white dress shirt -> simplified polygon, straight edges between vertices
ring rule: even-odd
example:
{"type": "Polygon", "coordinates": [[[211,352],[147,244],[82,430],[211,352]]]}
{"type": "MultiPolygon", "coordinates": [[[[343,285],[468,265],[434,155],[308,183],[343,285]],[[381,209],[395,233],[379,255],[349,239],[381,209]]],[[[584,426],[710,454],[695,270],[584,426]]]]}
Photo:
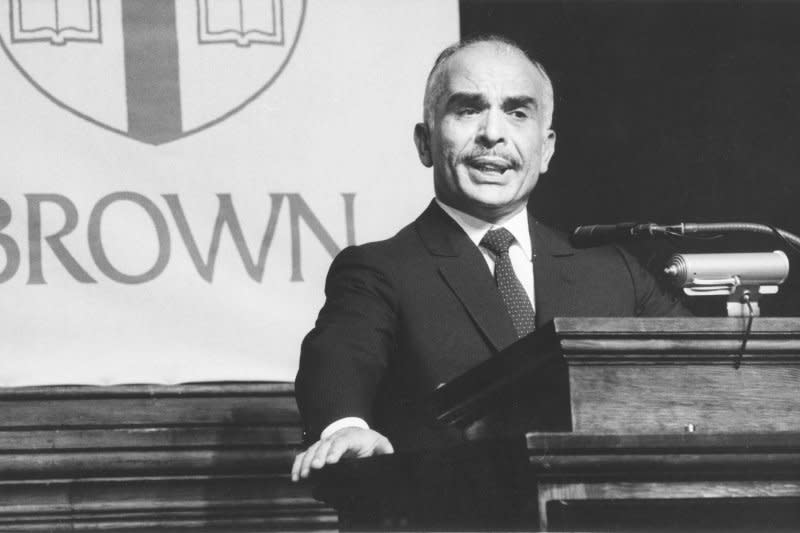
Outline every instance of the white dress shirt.
{"type": "MultiPolygon", "coordinates": [[[[437,197],[436,202],[462,229],[483,255],[492,276],[494,275],[495,259],[495,254],[479,244],[488,231],[502,227],[508,230],[516,239],[509,248],[509,255],[514,272],[524,288],[535,311],[533,267],[532,263],[533,259],[532,247],[529,230],[527,207],[499,226],[482,220],[444,204],[437,197]]],[[[346,417],[337,420],[327,426],[321,433],[321,438],[326,438],[338,430],[347,427],[370,428],[366,421],[358,417],[346,417]]]]}
{"type": "Polygon", "coordinates": [[[514,272],[525,290],[535,311],[532,245],[529,230],[528,212],[526,208],[501,225],[496,225],[482,220],[446,205],[437,198],[436,202],[447,214],[457,222],[471,240],[479,248],[487,263],[490,271],[494,276],[495,255],[479,244],[488,231],[502,227],[508,230],[516,239],[509,248],[509,255],[514,272]]]}

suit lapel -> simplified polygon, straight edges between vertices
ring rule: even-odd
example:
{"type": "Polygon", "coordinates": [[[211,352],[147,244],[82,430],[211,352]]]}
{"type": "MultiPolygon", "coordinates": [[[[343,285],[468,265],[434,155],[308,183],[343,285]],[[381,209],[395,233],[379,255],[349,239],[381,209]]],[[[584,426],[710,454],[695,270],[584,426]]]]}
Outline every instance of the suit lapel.
{"type": "Polygon", "coordinates": [[[576,274],[574,270],[574,257],[575,251],[565,236],[547,227],[530,217],[529,219],[534,253],[534,286],[536,305],[536,322],[538,327],[558,316],[569,315],[574,304],[578,303],[580,296],[578,292],[576,274]]]}
{"type": "Polygon", "coordinates": [[[478,328],[498,352],[518,339],[494,280],[480,251],[457,224],[434,201],[417,220],[417,230],[424,244],[433,257],[441,276],[460,301],[478,328]]]}

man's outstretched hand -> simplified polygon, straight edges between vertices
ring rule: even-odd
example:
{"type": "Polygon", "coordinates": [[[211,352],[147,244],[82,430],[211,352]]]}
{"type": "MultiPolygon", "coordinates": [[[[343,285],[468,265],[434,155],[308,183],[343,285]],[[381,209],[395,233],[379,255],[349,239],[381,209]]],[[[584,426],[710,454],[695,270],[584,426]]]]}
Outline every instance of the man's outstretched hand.
{"type": "Polygon", "coordinates": [[[338,430],[329,436],[314,443],[305,451],[296,456],[292,469],[292,478],[295,482],[308,477],[312,469],[321,469],[327,464],[337,463],[341,457],[352,457],[359,458],[368,457],[373,455],[390,454],[395,451],[387,438],[374,430],[355,427],[347,427],[338,430]]]}

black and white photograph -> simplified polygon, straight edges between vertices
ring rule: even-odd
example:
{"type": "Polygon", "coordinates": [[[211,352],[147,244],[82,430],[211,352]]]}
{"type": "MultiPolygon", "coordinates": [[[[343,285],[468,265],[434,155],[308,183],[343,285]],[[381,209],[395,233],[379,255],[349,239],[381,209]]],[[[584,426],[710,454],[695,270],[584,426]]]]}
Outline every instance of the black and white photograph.
{"type": "Polygon", "coordinates": [[[0,0],[0,339],[0,531],[217,532],[336,531],[789,532],[800,530],[800,120],[800,1],[779,0],[0,0]]]}

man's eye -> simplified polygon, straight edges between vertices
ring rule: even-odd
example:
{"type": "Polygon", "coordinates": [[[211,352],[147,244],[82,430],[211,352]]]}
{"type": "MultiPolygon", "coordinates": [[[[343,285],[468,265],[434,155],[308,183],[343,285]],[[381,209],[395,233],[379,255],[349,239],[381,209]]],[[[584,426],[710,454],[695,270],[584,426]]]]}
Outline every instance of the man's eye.
{"type": "Polygon", "coordinates": [[[462,116],[469,116],[474,115],[478,113],[478,109],[471,107],[463,107],[465,108],[460,108],[458,114],[462,116]]]}
{"type": "Polygon", "coordinates": [[[529,113],[527,111],[520,109],[515,109],[510,112],[510,113],[514,118],[521,119],[525,119],[529,117],[529,113]]]}

